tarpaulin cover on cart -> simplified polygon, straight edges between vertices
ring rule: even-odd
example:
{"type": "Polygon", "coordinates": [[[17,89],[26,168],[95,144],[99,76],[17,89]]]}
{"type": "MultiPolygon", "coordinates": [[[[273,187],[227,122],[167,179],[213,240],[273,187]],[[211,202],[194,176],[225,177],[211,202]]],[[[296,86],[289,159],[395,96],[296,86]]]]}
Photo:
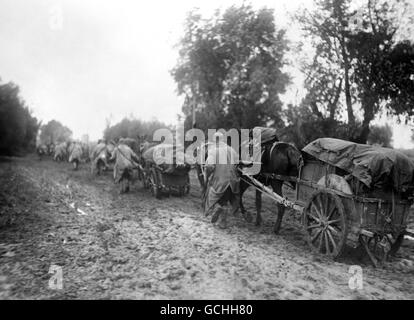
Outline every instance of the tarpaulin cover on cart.
{"type": "Polygon", "coordinates": [[[367,145],[331,138],[322,138],[314,141],[304,147],[302,151],[324,162],[344,170],[355,177],[367,186],[373,188],[384,188],[391,187],[397,191],[406,191],[408,187],[413,186],[414,170],[414,162],[404,154],[396,150],[377,146],[367,145]]]}

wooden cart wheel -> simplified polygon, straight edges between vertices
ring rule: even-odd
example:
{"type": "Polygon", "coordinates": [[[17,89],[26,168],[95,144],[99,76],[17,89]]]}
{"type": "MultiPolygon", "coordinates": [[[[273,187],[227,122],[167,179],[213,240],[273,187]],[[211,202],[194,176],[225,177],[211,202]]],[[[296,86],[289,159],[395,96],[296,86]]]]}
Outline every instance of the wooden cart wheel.
{"type": "Polygon", "coordinates": [[[150,181],[151,191],[155,198],[160,199],[161,197],[161,190],[159,186],[158,185],[157,180],[158,182],[155,170],[151,170],[150,175],[150,181]]]}
{"type": "Polygon", "coordinates": [[[346,214],[341,199],[334,192],[330,191],[319,190],[314,193],[308,203],[303,212],[303,225],[307,238],[308,242],[314,251],[327,255],[335,259],[339,257],[343,252],[346,242],[348,231],[348,224],[346,214]]]}

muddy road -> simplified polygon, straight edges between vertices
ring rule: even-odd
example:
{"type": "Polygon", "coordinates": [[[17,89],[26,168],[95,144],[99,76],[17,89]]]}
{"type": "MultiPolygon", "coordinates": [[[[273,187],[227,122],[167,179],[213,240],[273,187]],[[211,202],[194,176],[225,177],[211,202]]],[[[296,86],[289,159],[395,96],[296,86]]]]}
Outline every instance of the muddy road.
{"type": "MultiPolygon", "coordinates": [[[[156,200],[137,180],[129,194],[119,195],[118,186],[113,183],[111,171],[100,177],[91,176],[89,165],[82,164],[80,170],[75,172],[68,163],[56,163],[47,159],[40,161],[35,155],[24,158],[1,158],[0,164],[0,299],[414,299],[414,241],[406,241],[397,257],[376,270],[357,252],[353,252],[340,261],[335,262],[318,255],[312,254],[302,234],[298,217],[288,212],[279,236],[272,233],[274,203],[266,198],[264,202],[264,225],[260,228],[246,222],[239,216],[229,218],[229,229],[222,230],[212,225],[201,213],[200,192],[194,176],[191,193],[184,198],[173,197],[156,200]],[[349,286],[351,265],[362,266],[363,289],[351,290],[349,286]],[[51,269],[61,267],[63,288],[53,286],[51,269]]],[[[247,210],[254,210],[253,192],[249,191],[246,201],[247,210]]]]}

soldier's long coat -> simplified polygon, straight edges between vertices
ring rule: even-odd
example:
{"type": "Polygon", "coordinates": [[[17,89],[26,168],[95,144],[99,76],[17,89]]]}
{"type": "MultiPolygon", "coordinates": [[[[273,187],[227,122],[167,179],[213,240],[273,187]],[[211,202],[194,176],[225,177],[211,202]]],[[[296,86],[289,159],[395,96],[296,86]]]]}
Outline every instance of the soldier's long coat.
{"type": "Polygon", "coordinates": [[[108,154],[107,147],[105,143],[98,143],[94,148],[91,157],[92,167],[95,168],[96,168],[97,164],[99,159],[103,160],[103,161],[107,167],[107,158],[108,154]]]}
{"type": "Polygon", "coordinates": [[[207,186],[204,197],[204,211],[207,216],[224,195],[227,189],[230,189],[231,195],[230,199],[228,199],[231,203],[234,212],[239,208],[240,179],[237,170],[236,164],[238,156],[234,149],[224,143],[219,143],[218,145],[212,144],[208,146],[208,154],[206,163],[207,171],[213,171],[208,178],[207,186]]]}
{"type": "Polygon", "coordinates": [[[55,147],[54,160],[58,160],[57,159],[59,156],[61,160],[63,160],[67,159],[67,147],[66,143],[60,143],[55,147]]]}
{"type": "Polygon", "coordinates": [[[114,148],[111,159],[115,159],[114,172],[114,179],[117,184],[119,182],[125,170],[131,170],[134,168],[135,164],[139,162],[138,156],[134,153],[130,147],[124,144],[121,144],[114,148]]]}
{"type": "Polygon", "coordinates": [[[69,162],[73,162],[73,161],[77,160],[80,162],[82,157],[83,151],[82,146],[79,144],[77,143],[72,146],[71,151],[69,158],[69,162]]]}

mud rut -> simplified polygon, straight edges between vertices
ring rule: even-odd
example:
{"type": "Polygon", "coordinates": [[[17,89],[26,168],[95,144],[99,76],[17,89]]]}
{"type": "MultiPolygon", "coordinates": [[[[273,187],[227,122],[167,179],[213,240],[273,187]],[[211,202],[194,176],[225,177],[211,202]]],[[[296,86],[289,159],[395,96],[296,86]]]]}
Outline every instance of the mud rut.
{"type": "MultiPolygon", "coordinates": [[[[264,224],[260,229],[246,222],[240,217],[230,217],[228,230],[221,230],[212,225],[201,213],[200,193],[196,178],[192,175],[192,191],[184,198],[173,197],[157,200],[136,181],[129,194],[119,196],[118,187],[112,180],[112,171],[100,177],[91,176],[89,164],[81,164],[80,170],[75,172],[68,163],[56,163],[47,159],[40,161],[34,156],[21,159],[3,159],[0,163],[0,216],[3,226],[0,230],[0,298],[61,299],[311,299],[414,299],[414,244],[408,240],[397,257],[379,269],[374,269],[354,251],[338,263],[311,253],[302,235],[297,215],[286,212],[281,234],[276,237],[272,232],[274,203],[266,198],[264,202],[264,224]],[[351,290],[348,285],[350,266],[356,264],[363,268],[363,290],[351,290]],[[48,287],[50,265],[61,265],[63,273],[63,290],[53,290],[48,287]]],[[[249,191],[245,202],[248,210],[254,210],[253,192],[249,191]]]]}

